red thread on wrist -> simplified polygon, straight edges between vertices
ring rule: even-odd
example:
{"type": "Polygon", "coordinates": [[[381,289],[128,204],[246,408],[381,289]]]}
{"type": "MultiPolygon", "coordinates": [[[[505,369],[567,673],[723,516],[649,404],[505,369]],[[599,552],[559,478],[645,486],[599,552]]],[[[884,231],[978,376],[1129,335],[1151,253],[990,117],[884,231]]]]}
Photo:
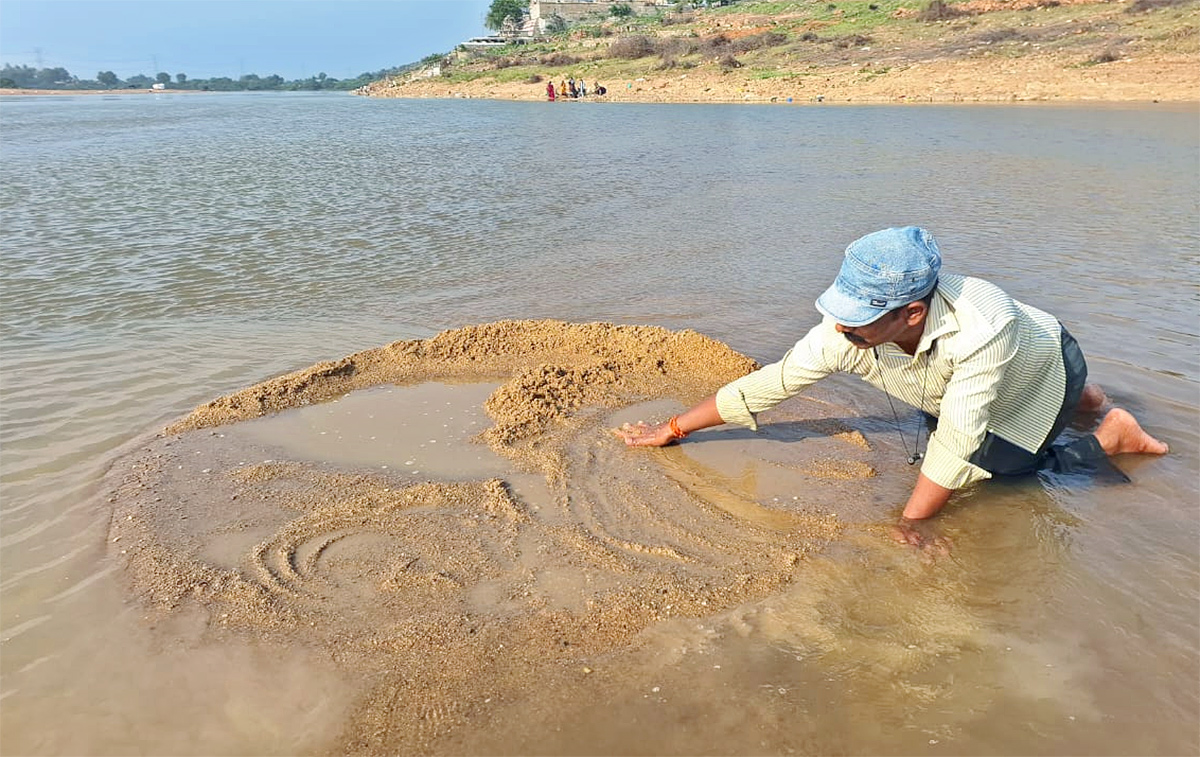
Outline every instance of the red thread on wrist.
{"type": "Polygon", "coordinates": [[[672,416],[669,420],[668,424],[672,435],[675,439],[684,439],[688,434],[680,429],[678,422],[678,416],[672,416]]]}

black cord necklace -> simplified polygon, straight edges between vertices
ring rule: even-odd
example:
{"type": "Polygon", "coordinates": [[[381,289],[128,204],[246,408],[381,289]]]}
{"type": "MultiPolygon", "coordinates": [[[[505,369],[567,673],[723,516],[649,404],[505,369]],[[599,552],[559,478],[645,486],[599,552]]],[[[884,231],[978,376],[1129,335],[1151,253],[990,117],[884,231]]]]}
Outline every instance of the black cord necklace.
{"type": "Polygon", "coordinates": [[[933,350],[936,344],[935,340],[926,353],[921,392],[921,398],[915,434],[913,452],[909,453],[905,438],[903,434],[899,417],[893,402],[891,393],[888,391],[884,377],[885,371],[879,360],[879,352],[877,347],[872,348],[880,371],[880,380],[892,411],[897,431],[909,465],[914,465],[924,457],[923,453],[919,451],[921,427],[925,425],[924,416],[924,402],[926,394],[927,378],[933,350]]]}

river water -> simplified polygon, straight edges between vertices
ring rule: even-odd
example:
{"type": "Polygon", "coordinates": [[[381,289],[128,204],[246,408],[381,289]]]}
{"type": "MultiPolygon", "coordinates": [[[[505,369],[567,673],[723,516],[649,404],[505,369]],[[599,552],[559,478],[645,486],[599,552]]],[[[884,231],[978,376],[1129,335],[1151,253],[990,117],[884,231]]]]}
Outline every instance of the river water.
{"type": "MultiPolygon", "coordinates": [[[[565,692],[557,727],[533,734],[515,727],[457,735],[457,748],[470,753],[898,753],[1179,754],[1200,752],[1200,352],[1196,283],[1200,278],[1200,143],[1195,106],[716,106],[372,100],[343,95],[228,95],[7,98],[0,102],[0,212],[3,246],[0,318],[0,750],[7,754],[292,754],[324,750],[340,732],[350,687],[319,653],[275,650],[252,637],[215,647],[196,641],[184,617],[164,631],[126,596],[110,542],[105,470],[134,443],[202,402],[282,373],[399,339],[423,338],[448,328],[515,317],[646,324],[702,331],[763,362],[777,358],[818,318],[811,303],[836,273],[842,248],[856,236],[887,225],[922,224],[937,234],[949,270],[984,277],[1061,318],[1085,348],[1093,378],[1173,449],[1166,458],[1118,461],[1133,483],[1063,477],[980,487],[942,519],[954,535],[955,602],[970,609],[971,629],[948,625],[918,557],[898,548],[881,564],[833,551],[814,560],[814,581],[799,581],[765,602],[726,613],[706,658],[671,656],[709,631],[669,624],[647,630],[655,687],[609,690],[602,716],[565,692]],[[930,649],[939,661],[898,679],[876,642],[903,627],[898,649],[930,649]]],[[[827,390],[861,414],[886,416],[886,400],[855,382],[832,380],[827,390]]],[[[895,516],[906,481],[881,483],[880,524],[895,516]]]]}

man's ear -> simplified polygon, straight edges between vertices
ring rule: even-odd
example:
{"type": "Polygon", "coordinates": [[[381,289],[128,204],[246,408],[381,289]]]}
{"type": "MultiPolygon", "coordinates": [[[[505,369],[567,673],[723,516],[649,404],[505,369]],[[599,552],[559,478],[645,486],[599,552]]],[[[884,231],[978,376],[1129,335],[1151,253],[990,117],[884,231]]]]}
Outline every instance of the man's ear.
{"type": "Polygon", "coordinates": [[[920,323],[928,313],[928,307],[924,301],[916,301],[905,306],[905,314],[906,324],[911,327],[920,323]]]}

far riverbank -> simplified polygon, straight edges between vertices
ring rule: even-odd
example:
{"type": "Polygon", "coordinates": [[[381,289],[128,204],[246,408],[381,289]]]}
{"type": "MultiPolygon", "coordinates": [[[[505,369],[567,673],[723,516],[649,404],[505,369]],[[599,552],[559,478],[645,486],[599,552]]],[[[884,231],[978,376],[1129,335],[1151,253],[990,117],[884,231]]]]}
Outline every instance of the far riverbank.
{"type": "Polygon", "coordinates": [[[947,5],[939,0],[925,4],[895,2],[807,4],[753,3],[628,22],[612,20],[583,25],[529,44],[478,52],[456,51],[418,71],[368,84],[356,92],[375,97],[477,97],[510,100],[546,100],[548,82],[560,92],[571,78],[584,80],[590,93],[603,84],[609,101],[696,103],[765,102],[1011,102],[1015,101],[1112,102],[1200,102],[1200,3],[1195,0],[1136,0],[1126,3],[1089,0],[963,0],[947,5]]]}
{"type": "MultiPolygon", "coordinates": [[[[588,101],[655,103],[820,102],[895,103],[900,102],[1155,102],[1200,103],[1200,59],[1194,56],[1164,56],[1115,62],[1106,66],[1072,67],[1064,61],[1048,57],[1029,57],[1017,60],[1001,58],[929,61],[875,73],[857,65],[830,66],[817,72],[763,79],[731,71],[656,71],[624,80],[597,79],[585,69],[574,75],[605,86],[608,94],[601,98],[589,96],[588,101]]],[[[363,88],[358,93],[375,97],[449,98],[483,98],[509,100],[546,100],[545,82],[502,82],[487,78],[455,82],[431,77],[380,81],[363,88]]],[[[544,78],[558,79],[567,75],[548,72],[544,78]]]]}

